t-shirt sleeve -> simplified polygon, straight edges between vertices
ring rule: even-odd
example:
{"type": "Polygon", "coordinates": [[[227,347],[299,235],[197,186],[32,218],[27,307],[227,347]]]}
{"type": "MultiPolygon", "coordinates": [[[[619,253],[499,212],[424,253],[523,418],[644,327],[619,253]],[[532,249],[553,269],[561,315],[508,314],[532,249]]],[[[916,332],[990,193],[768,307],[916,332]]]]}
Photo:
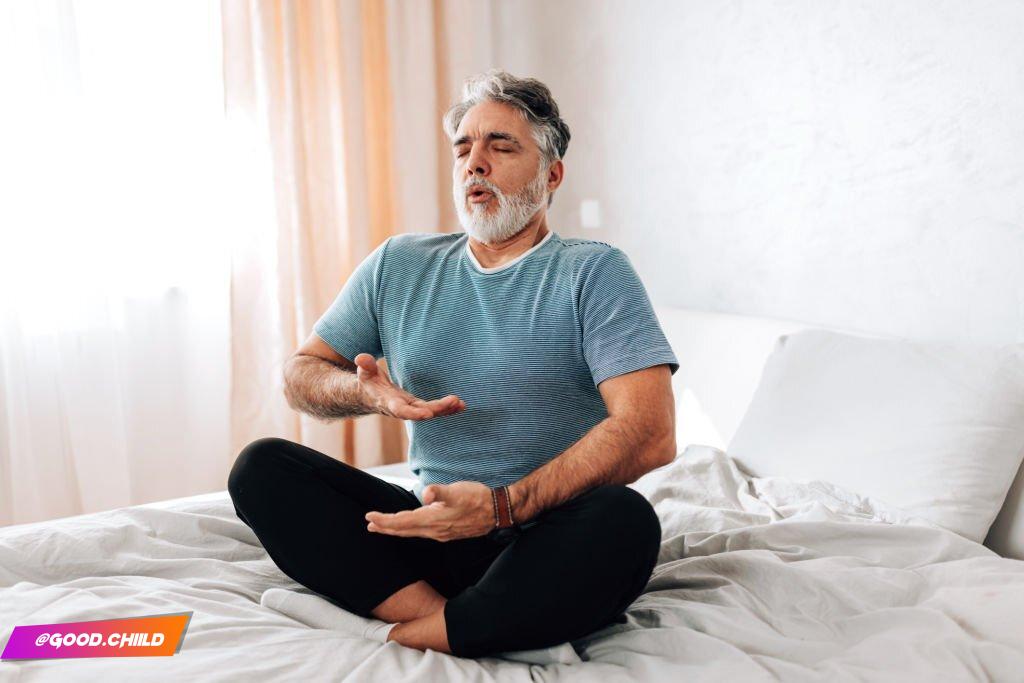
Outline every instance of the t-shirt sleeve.
{"type": "Polygon", "coordinates": [[[314,325],[313,332],[338,353],[352,362],[359,353],[370,353],[376,360],[383,356],[376,301],[382,265],[389,238],[372,251],[356,268],[345,283],[333,302],[314,325]]]}
{"type": "Polygon", "coordinates": [[[649,299],[645,288],[625,253],[615,246],[589,261],[582,269],[579,299],[583,352],[596,385],[608,378],[661,364],[668,364],[672,375],[679,369],[678,361],[662,330],[649,299]]]}

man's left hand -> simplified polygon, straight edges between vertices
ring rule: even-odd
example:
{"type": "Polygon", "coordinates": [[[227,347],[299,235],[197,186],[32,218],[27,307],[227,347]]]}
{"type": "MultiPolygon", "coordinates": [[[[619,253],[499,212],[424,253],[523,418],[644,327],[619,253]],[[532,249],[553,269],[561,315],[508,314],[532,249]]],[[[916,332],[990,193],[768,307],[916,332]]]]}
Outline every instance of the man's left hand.
{"type": "Polygon", "coordinates": [[[368,512],[365,516],[369,531],[391,535],[425,537],[443,542],[486,535],[496,527],[491,489],[482,483],[470,481],[460,481],[448,485],[431,484],[423,489],[423,507],[394,513],[368,512]]]}

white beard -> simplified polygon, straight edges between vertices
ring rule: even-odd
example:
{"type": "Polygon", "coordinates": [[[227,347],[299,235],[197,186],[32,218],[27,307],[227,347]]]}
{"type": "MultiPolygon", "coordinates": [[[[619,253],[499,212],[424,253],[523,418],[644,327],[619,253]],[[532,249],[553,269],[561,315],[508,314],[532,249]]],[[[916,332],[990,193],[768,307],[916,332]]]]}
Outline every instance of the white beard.
{"type": "Polygon", "coordinates": [[[495,244],[505,241],[523,230],[532,217],[546,204],[546,190],[547,172],[546,165],[542,164],[537,176],[519,192],[511,195],[504,194],[492,183],[484,178],[476,177],[471,178],[461,185],[453,183],[453,198],[460,223],[465,231],[474,238],[486,244],[495,244]],[[481,204],[469,204],[465,189],[474,184],[483,186],[494,194],[494,200],[481,204]],[[495,199],[499,204],[492,212],[488,210],[495,199]]]}

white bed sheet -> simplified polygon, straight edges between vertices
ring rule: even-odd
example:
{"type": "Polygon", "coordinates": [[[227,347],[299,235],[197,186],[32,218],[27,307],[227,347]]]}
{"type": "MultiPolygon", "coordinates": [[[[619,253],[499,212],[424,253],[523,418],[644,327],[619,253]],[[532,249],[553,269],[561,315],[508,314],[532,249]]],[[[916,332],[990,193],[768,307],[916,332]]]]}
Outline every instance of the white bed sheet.
{"type": "Polygon", "coordinates": [[[272,587],[300,588],[275,568],[251,531],[235,515],[226,491],[49,522],[0,529],[0,643],[6,642],[14,625],[118,618],[190,610],[194,613],[180,653],[171,657],[78,659],[0,662],[0,680],[215,680],[476,681],[649,680],[706,681],[729,680],[1018,680],[1024,670],[1024,562],[1001,558],[981,545],[825,483],[800,484],[780,479],[748,479],[721,450],[692,445],[673,464],[647,475],[633,485],[652,500],[664,527],[660,560],[644,594],[628,609],[628,623],[613,625],[574,643],[583,663],[540,666],[492,658],[472,660],[357,639],[338,632],[314,629],[260,606],[261,593],[272,587]]]}

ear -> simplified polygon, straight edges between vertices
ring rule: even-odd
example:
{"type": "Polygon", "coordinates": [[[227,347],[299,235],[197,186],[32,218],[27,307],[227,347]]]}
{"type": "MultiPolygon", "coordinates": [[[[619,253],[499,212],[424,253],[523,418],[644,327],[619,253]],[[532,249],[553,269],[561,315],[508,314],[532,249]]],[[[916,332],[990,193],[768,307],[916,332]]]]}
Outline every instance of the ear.
{"type": "Polygon", "coordinates": [[[549,166],[547,181],[547,189],[549,193],[553,193],[562,183],[564,176],[564,164],[560,158],[549,166]]]}

